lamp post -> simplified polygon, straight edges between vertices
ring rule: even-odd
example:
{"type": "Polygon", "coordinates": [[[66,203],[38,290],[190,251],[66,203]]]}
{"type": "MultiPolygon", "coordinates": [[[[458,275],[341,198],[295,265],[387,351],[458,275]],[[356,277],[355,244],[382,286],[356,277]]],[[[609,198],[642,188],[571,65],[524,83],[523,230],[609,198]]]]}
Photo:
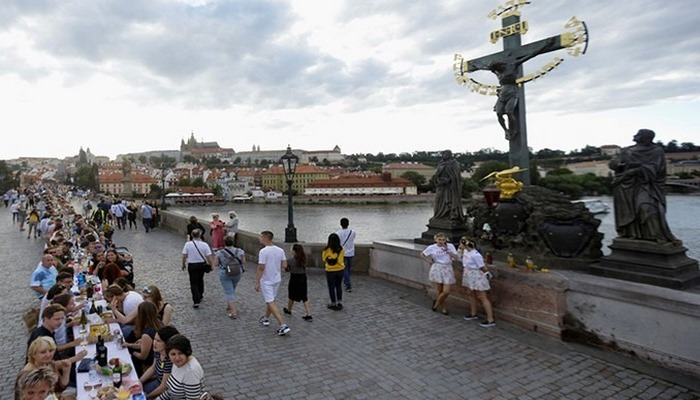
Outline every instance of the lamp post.
{"type": "Polygon", "coordinates": [[[296,229],[293,222],[292,188],[293,181],[297,164],[299,160],[298,156],[293,154],[290,146],[288,145],[286,152],[280,159],[279,161],[282,165],[287,184],[288,204],[288,225],[285,230],[285,243],[292,243],[297,242],[296,229]]]}

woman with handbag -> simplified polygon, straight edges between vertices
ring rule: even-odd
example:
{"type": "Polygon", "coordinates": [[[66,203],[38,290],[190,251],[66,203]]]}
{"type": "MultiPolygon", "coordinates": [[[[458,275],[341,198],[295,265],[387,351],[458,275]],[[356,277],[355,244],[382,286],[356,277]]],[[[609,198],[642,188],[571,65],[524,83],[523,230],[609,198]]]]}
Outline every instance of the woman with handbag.
{"type": "Polygon", "coordinates": [[[242,249],[234,247],[234,236],[228,236],[224,238],[224,247],[216,252],[216,262],[215,266],[218,266],[219,273],[219,277],[225,296],[227,303],[227,314],[229,318],[236,319],[238,315],[235,290],[237,285],[241,278],[244,271],[245,252],[242,249]]]}
{"type": "Polygon", "coordinates": [[[191,233],[192,239],[186,242],[182,251],[182,267],[183,272],[187,267],[189,278],[190,286],[194,308],[198,308],[202,300],[204,291],[204,274],[210,272],[214,259],[211,249],[208,244],[201,240],[202,231],[198,229],[194,229],[191,233]]]}

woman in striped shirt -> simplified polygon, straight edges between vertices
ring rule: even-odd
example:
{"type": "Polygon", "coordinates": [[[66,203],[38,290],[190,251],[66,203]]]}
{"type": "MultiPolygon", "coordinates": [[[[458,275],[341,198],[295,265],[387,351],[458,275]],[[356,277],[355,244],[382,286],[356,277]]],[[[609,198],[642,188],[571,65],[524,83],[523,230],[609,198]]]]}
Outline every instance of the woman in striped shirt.
{"type": "Polygon", "coordinates": [[[198,400],[203,393],[204,375],[203,370],[197,359],[192,356],[192,350],[190,342],[185,336],[178,334],[170,338],[165,346],[169,357],[173,364],[171,374],[167,381],[167,390],[156,399],[160,400],[198,400]]]}
{"type": "Polygon", "coordinates": [[[147,399],[152,399],[163,393],[167,387],[167,382],[170,376],[172,368],[172,362],[168,356],[166,349],[166,343],[170,338],[179,333],[175,327],[171,326],[164,326],[158,330],[153,340],[154,360],[153,364],[145,371],[140,380],[143,384],[144,391],[147,395],[147,399]]]}

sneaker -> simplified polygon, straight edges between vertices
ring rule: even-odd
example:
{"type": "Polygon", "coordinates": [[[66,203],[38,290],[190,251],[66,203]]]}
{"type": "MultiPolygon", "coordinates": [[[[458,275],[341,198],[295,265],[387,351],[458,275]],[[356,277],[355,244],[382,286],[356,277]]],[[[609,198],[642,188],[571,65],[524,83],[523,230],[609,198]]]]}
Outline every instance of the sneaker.
{"type": "Polygon", "coordinates": [[[347,292],[352,292],[352,287],[346,287],[345,290],[347,292]]]}
{"type": "Polygon", "coordinates": [[[465,318],[463,319],[468,321],[478,319],[478,316],[476,315],[468,315],[464,317],[465,318]]]}
{"type": "Polygon", "coordinates": [[[288,315],[291,315],[292,314],[291,310],[287,309],[289,308],[284,307],[283,310],[284,313],[288,315]]]}
{"type": "Polygon", "coordinates": [[[337,310],[337,306],[334,304],[329,304],[328,303],[327,308],[333,310],[337,310]]]}
{"type": "Polygon", "coordinates": [[[197,309],[197,307],[198,309],[200,305],[198,304],[200,303],[195,303],[194,305],[193,303],[193,308],[197,309]]]}
{"type": "Polygon", "coordinates": [[[262,326],[268,326],[270,325],[270,321],[268,317],[263,316],[261,317],[260,317],[259,321],[262,326]]]}
{"type": "Polygon", "coordinates": [[[310,315],[305,315],[307,316],[303,316],[302,318],[307,321],[312,321],[313,319],[314,318],[310,315]]]}
{"type": "Polygon", "coordinates": [[[343,305],[341,303],[337,303],[335,310],[339,311],[343,309],[343,305]]]}
{"type": "Polygon", "coordinates": [[[486,328],[495,327],[495,321],[482,321],[481,323],[480,321],[480,326],[486,328]]]}
{"type": "MultiPolygon", "coordinates": [[[[281,326],[280,327],[277,331],[277,333],[279,336],[283,336],[290,332],[291,330],[286,324],[281,326]]],[[[268,323],[269,325],[269,320],[268,323]]]]}

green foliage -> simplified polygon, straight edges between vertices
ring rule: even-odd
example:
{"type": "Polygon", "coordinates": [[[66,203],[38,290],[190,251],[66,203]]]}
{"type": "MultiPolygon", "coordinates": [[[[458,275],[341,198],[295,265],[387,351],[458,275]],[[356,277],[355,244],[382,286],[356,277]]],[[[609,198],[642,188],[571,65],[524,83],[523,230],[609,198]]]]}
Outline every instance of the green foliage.
{"type": "Polygon", "coordinates": [[[19,187],[19,182],[18,175],[13,172],[13,171],[4,160],[0,160],[0,189],[3,193],[12,188],[19,187]]]}
{"type": "Polygon", "coordinates": [[[554,174],[550,173],[544,178],[540,179],[539,186],[545,187],[552,190],[562,193],[573,199],[579,198],[585,195],[603,195],[610,194],[610,188],[611,178],[605,177],[598,177],[591,173],[581,175],[577,175],[570,173],[565,173],[562,170],[562,173],[554,174]]]}
{"type": "Polygon", "coordinates": [[[405,171],[401,176],[401,177],[410,181],[417,187],[420,187],[426,183],[427,179],[422,175],[415,171],[405,171]]]}
{"type": "Polygon", "coordinates": [[[472,176],[473,180],[478,183],[478,185],[482,187],[490,183],[486,181],[481,181],[484,177],[491,173],[491,172],[504,170],[509,168],[509,166],[506,162],[492,160],[484,162],[479,166],[472,176]]]}
{"type": "Polygon", "coordinates": [[[74,184],[79,187],[86,189],[91,189],[94,191],[98,191],[99,187],[98,174],[98,166],[96,165],[82,164],[84,165],[79,166],[73,177],[74,179],[74,184]]]}
{"type": "Polygon", "coordinates": [[[553,170],[548,173],[547,176],[570,175],[573,175],[573,172],[570,170],[566,168],[559,168],[554,170],[553,170]]]}
{"type": "Polygon", "coordinates": [[[467,178],[462,180],[462,197],[465,198],[470,198],[472,195],[480,190],[478,183],[471,178],[467,178]]]}
{"type": "Polygon", "coordinates": [[[165,155],[160,156],[151,156],[149,159],[149,163],[153,166],[157,168],[163,167],[170,168],[174,167],[176,164],[176,158],[165,155]]]}
{"type": "Polygon", "coordinates": [[[186,176],[183,176],[179,181],[177,184],[177,186],[183,187],[188,186],[192,186],[190,177],[186,176]]]}
{"type": "Polygon", "coordinates": [[[204,181],[202,177],[196,177],[196,178],[192,180],[191,186],[196,187],[204,187],[205,185],[204,181]]]}

